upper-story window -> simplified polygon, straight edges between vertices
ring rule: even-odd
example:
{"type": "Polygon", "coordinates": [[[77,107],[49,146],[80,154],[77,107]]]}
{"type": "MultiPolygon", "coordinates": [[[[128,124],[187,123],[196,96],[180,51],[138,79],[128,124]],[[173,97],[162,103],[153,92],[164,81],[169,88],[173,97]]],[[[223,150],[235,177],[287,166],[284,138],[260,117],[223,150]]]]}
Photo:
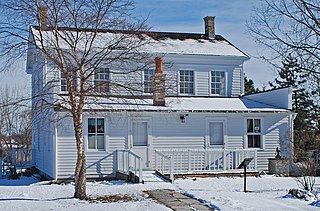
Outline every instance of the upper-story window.
{"type": "Polygon", "coordinates": [[[194,71],[190,70],[180,70],[179,86],[180,90],[180,94],[194,94],[194,71]]]}
{"type": "Polygon", "coordinates": [[[63,73],[61,71],[60,76],[61,76],[60,79],[60,90],[64,92],[65,91],[67,91],[67,82],[66,78],[65,78],[63,73]]]}
{"type": "MultiPolygon", "coordinates": [[[[69,91],[68,90],[68,86],[67,79],[63,73],[64,72],[60,72],[60,91],[65,92],[69,91]]],[[[73,76],[72,73],[69,69],[68,72],[68,79],[72,80],[72,89],[76,91],[78,90],[78,78],[75,73],[74,75],[73,73],[73,76]]]]}
{"type": "Polygon", "coordinates": [[[251,119],[247,119],[247,144],[248,148],[261,148],[262,145],[261,140],[261,119],[257,119],[253,118],[251,119]]]}
{"type": "Polygon", "coordinates": [[[109,68],[98,68],[95,73],[94,78],[94,84],[95,90],[96,92],[105,93],[109,92],[109,87],[110,73],[109,68]]]}
{"type": "Polygon", "coordinates": [[[143,83],[144,87],[143,86],[144,90],[144,93],[152,93],[153,91],[153,83],[152,78],[154,75],[154,71],[153,69],[149,69],[144,71],[144,79],[143,83]]]}
{"type": "Polygon", "coordinates": [[[216,95],[225,95],[226,93],[226,77],[225,72],[221,71],[211,71],[211,94],[216,95]]]}

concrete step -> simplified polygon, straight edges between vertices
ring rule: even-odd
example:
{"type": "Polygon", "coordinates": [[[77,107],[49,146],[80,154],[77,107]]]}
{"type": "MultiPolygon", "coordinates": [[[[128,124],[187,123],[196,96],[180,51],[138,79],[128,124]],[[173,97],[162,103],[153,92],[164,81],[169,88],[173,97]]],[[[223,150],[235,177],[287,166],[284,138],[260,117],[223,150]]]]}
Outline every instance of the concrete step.
{"type": "Polygon", "coordinates": [[[156,175],[155,171],[151,171],[150,170],[146,171],[143,171],[143,179],[144,183],[159,183],[168,182],[168,181],[162,178],[157,175],[156,175]]]}

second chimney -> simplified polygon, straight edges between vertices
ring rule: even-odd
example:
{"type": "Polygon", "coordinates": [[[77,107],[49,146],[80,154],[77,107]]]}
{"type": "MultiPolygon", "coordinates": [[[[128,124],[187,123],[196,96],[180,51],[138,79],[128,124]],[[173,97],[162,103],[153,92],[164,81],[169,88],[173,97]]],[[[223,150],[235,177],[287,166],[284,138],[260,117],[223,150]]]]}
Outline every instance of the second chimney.
{"type": "Polygon", "coordinates": [[[38,9],[38,17],[39,27],[42,29],[44,29],[48,27],[48,8],[45,6],[40,6],[38,9]]]}
{"type": "Polygon", "coordinates": [[[156,57],[155,60],[156,67],[155,70],[155,74],[153,78],[153,105],[158,106],[165,106],[165,76],[162,72],[162,58],[160,57],[156,57]]]}
{"type": "Polygon", "coordinates": [[[205,26],[205,33],[208,37],[210,39],[215,39],[215,16],[207,16],[204,18],[205,26]]]}

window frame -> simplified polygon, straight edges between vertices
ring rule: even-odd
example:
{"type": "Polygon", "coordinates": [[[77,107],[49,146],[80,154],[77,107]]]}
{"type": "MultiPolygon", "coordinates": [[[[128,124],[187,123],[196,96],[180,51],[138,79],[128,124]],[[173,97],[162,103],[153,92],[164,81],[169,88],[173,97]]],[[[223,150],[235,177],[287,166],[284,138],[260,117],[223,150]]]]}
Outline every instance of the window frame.
{"type": "Polygon", "coordinates": [[[245,129],[244,127],[245,132],[245,136],[244,141],[245,139],[245,145],[244,143],[245,148],[252,149],[264,149],[264,139],[263,130],[263,118],[259,117],[248,117],[246,118],[245,119],[245,129]],[[256,136],[259,135],[260,137],[260,146],[257,147],[257,146],[250,147],[249,144],[249,136],[256,136]],[[260,122],[260,130],[259,132],[255,132],[254,129],[254,122],[255,120],[259,120],[260,122]],[[252,132],[248,132],[248,120],[253,120],[253,130],[252,132]]]}
{"type": "Polygon", "coordinates": [[[144,82],[142,82],[143,88],[143,94],[147,94],[146,95],[154,93],[153,92],[153,78],[155,74],[155,70],[153,69],[147,69],[143,71],[142,81],[144,82]],[[146,92],[146,85],[149,86],[151,86],[147,88],[150,90],[150,92],[146,92]],[[150,80],[146,80],[146,75],[148,75],[149,79],[150,80]],[[148,72],[148,74],[145,73],[148,72]]]}
{"type": "Polygon", "coordinates": [[[93,80],[94,91],[98,93],[102,93],[105,94],[110,93],[110,83],[111,79],[110,68],[104,67],[100,67],[96,69],[94,73],[93,80]],[[105,70],[107,71],[99,72],[99,71],[101,70],[105,70]],[[101,82],[100,86],[98,86],[98,83],[101,82]]]}
{"type": "Polygon", "coordinates": [[[108,140],[107,133],[106,120],[104,117],[100,117],[96,116],[98,117],[89,117],[85,118],[84,130],[84,134],[85,146],[86,151],[91,152],[106,152],[107,150],[107,138],[108,140]],[[103,129],[104,129],[103,133],[98,133],[97,130],[93,133],[94,132],[89,132],[89,119],[95,119],[95,123],[96,123],[95,127],[97,127],[97,120],[99,119],[103,119],[103,129]],[[103,134],[103,140],[104,148],[102,149],[98,149],[98,143],[97,135],[99,134],[103,134]],[[89,148],[89,135],[95,135],[95,148],[89,148]]]}
{"type": "MultiPolygon", "coordinates": [[[[60,84],[60,92],[65,93],[69,92],[68,91],[68,84],[67,79],[64,75],[62,71],[60,71],[60,76],[59,80],[60,84]],[[65,90],[62,90],[62,86],[65,87],[65,90]],[[63,80],[65,84],[62,84],[62,82],[63,80]]],[[[74,90],[78,90],[79,83],[78,78],[73,78],[72,82],[73,88],[74,90]]]]}
{"type": "MultiPolygon", "coordinates": [[[[180,69],[178,72],[178,91],[179,95],[195,95],[196,91],[196,74],[195,70],[191,69],[180,69]],[[190,93],[182,93],[181,90],[181,83],[191,83],[190,81],[186,81],[182,82],[181,79],[181,72],[183,71],[187,72],[191,72],[193,73],[192,90],[194,92],[190,93]]],[[[185,89],[189,88],[192,86],[188,87],[190,86],[186,87],[185,88],[185,89]]]]}
{"type": "Polygon", "coordinates": [[[67,92],[68,91],[67,80],[64,76],[63,72],[60,72],[60,81],[59,79],[60,83],[60,92],[67,92]],[[63,86],[65,89],[65,90],[62,88],[63,86]]]}
{"type": "MultiPolygon", "coordinates": [[[[226,71],[220,70],[211,70],[209,74],[210,82],[210,86],[209,84],[210,89],[209,92],[211,96],[227,96],[227,76],[228,76],[226,71]],[[213,87],[213,83],[219,83],[217,82],[213,82],[213,73],[223,73],[224,77],[224,85],[223,92],[225,92],[221,94],[221,90],[222,90],[220,87],[220,93],[212,93],[213,87]]],[[[222,84],[221,81],[220,84],[222,84]]]]}

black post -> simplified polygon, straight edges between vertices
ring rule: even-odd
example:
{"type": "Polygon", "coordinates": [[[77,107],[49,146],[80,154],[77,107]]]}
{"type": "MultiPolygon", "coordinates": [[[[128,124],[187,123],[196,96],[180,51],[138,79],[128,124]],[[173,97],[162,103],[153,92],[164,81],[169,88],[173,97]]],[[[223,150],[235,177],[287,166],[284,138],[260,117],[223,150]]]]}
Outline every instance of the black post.
{"type": "Polygon", "coordinates": [[[244,169],[244,192],[247,192],[246,187],[246,171],[247,167],[245,164],[244,169]]]}

